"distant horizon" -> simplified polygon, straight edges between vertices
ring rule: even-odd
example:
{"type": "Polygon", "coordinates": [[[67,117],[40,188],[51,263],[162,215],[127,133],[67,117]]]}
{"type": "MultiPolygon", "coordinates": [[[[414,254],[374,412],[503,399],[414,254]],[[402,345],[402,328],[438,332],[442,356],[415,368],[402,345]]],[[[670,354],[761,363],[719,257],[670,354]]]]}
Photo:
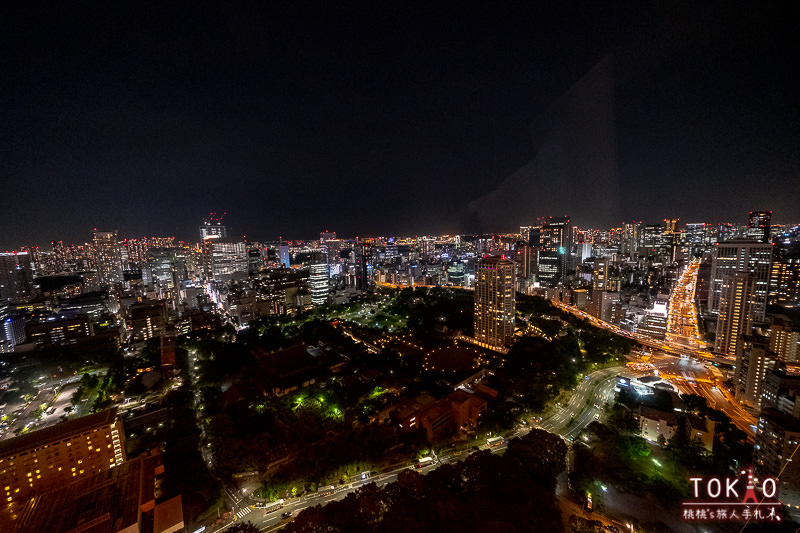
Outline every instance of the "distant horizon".
{"type": "MultiPolygon", "coordinates": [[[[302,241],[307,242],[319,240],[319,233],[329,231],[337,234],[337,239],[342,240],[393,238],[405,239],[417,237],[433,236],[506,235],[518,233],[519,227],[515,227],[517,231],[485,232],[457,232],[398,234],[387,233],[383,234],[341,235],[336,230],[326,229],[309,238],[280,236],[276,238],[252,238],[246,235],[239,236],[247,239],[240,239],[235,235],[227,237],[226,241],[233,242],[246,242],[273,243],[281,241],[292,242],[302,241]]],[[[7,245],[0,249],[4,253],[19,252],[23,247],[34,246],[40,249],[51,249],[52,242],[60,242],[70,245],[80,245],[91,244],[91,234],[94,229],[88,231],[89,238],[83,241],[72,241],[58,238],[39,241],[41,244],[18,244],[10,249],[7,245]]],[[[199,243],[201,239],[183,238],[176,235],[166,235],[162,234],[144,235],[124,234],[115,228],[102,228],[98,226],[97,231],[117,231],[120,241],[128,240],[158,238],[173,238],[176,243],[199,243]]],[[[621,221],[618,226],[604,227],[585,226],[574,223],[574,219],[570,217],[574,227],[584,230],[604,231],[622,227],[625,223],[637,223],[646,225],[657,224],[663,224],[664,219],[654,222],[650,222],[646,220],[621,221]]],[[[710,222],[699,220],[692,222],[681,222],[678,228],[685,228],[686,224],[697,224],[701,223],[716,226],[723,224],[734,224],[742,227],[747,225],[748,220],[743,221],[726,221],[710,222]]],[[[794,222],[786,222],[772,221],[772,226],[794,227],[800,225],[800,221],[794,222]]],[[[197,225],[198,231],[202,223],[201,218],[201,223],[197,225]]],[[[223,221],[222,225],[230,229],[223,221]]]]}

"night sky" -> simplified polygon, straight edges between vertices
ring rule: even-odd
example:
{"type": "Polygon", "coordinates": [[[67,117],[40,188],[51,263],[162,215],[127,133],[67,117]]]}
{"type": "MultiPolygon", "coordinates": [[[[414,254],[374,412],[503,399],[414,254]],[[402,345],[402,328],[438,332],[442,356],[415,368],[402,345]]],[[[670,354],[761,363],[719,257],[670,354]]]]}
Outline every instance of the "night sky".
{"type": "Polygon", "coordinates": [[[19,2],[17,8],[0,7],[0,184],[0,250],[51,241],[86,242],[92,228],[118,229],[123,237],[171,235],[196,241],[199,222],[209,211],[225,212],[233,233],[254,240],[313,238],[327,228],[342,236],[512,231],[540,216],[570,214],[578,225],[608,227],[633,219],[651,222],[678,216],[684,222],[745,221],[750,210],[772,210],[776,222],[800,222],[800,51],[798,2],[659,2],[554,2],[550,7],[495,3],[333,2],[263,2],[242,0],[215,3],[129,2],[19,2]]]}

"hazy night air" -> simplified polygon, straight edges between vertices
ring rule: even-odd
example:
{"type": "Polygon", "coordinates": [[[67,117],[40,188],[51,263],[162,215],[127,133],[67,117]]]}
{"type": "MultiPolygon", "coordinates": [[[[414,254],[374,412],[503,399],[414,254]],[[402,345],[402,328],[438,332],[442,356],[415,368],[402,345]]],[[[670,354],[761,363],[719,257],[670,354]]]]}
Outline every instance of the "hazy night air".
{"type": "Polygon", "coordinates": [[[0,249],[10,249],[22,242],[43,245],[53,238],[82,243],[93,226],[117,227],[123,235],[173,234],[184,240],[193,235],[197,213],[225,209],[236,232],[262,239],[312,237],[320,227],[335,224],[342,235],[508,231],[534,217],[569,213],[578,224],[610,226],[624,221],[667,218],[741,222],[742,214],[757,208],[773,210],[777,222],[798,219],[798,38],[790,26],[798,7],[791,3],[717,2],[712,7],[670,3],[664,6],[576,3],[554,7],[507,5],[466,8],[458,4],[414,7],[402,3],[290,6],[245,2],[235,9],[222,2],[193,5],[191,11],[161,4],[142,6],[32,4],[2,8],[3,80],[0,91],[4,127],[1,168],[5,203],[0,213],[0,249]],[[589,119],[568,119],[578,138],[542,125],[585,75],[608,61],[608,94],[587,94],[583,101],[603,99],[604,130],[589,119]],[[501,205],[503,188],[509,188],[511,214],[470,216],[480,205],[501,205]],[[559,174],[570,161],[583,168],[575,183],[559,174]],[[573,153],[539,154],[539,149],[559,150],[574,138],[573,153]],[[594,154],[575,155],[594,143],[594,154]],[[597,166],[596,182],[585,172],[597,166]],[[530,173],[530,164],[550,162],[530,173]]]}

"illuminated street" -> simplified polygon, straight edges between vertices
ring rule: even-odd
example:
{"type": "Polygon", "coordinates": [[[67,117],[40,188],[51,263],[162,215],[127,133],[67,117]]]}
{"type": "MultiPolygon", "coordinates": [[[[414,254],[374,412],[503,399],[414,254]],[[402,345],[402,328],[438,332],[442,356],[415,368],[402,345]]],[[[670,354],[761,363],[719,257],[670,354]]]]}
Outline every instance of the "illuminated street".
{"type": "Polygon", "coordinates": [[[696,349],[704,345],[699,333],[697,313],[695,305],[695,295],[698,270],[700,265],[700,261],[692,261],[683,271],[676,285],[673,289],[670,296],[666,338],[668,343],[680,345],[696,349]]]}
{"type": "Polygon", "coordinates": [[[751,439],[755,437],[756,418],[744,410],[729,391],[715,388],[710,367],[716,359],[708,356],[708,352],[680,344],[650,339],[640,334],[632,334],[596,318],[573,307],[554,301],[554,305],[577,316],[587,319],[594,325],[632,338],[655,351],[651,361],[657,369],[662,365],[666,365],[667,371],[661,376],[670,381],[683,393],[699,395],[705,397],[710,406],[723,412],[730,417],[734,424],[745,432],[751,439]],[[683,366],[689,362],[696,363],[689,366],[683,366]],[[704,361],[698,365],[696,361],[704,361]],[[659,354],[660,349],[665,352],[659,354]]]}

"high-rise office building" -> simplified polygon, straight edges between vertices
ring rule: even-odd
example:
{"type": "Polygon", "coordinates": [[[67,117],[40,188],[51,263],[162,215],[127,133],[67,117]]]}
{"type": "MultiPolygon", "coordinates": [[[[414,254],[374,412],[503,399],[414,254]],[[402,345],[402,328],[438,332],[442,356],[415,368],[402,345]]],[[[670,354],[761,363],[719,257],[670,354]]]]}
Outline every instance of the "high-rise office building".
{"type": "Polygon", "coordinates": [[[713,314],[719,314],[723,284],[725,277],[737,272],[748,273],[754,277],[755,283],[752,301],[752,322],[759,323],[764,321],[772,259],[772,245],[741,239],[717,243],[714,248],[712,262],[708,301],[708,310],[713,314]]]}
{"type": "Polygon", "coordinates": [[[621,246],[621,251],[624,256],[633,256],[638,253],[640,242],[640,236],[641,220],[640,222],[624,223],[623,226],[621,246]]]}
{"type": "Polygon", "coordinates": [[[780,306],[795,307],[800,305],[800,258],[779,257],[774,259],[771,270],[769,286],[769,295],[768,300],[770,304],[780,306]]]}
{"type": "Polygon", "coordinates": [[[520,240],[525,243],[530,243],[531,233],[531,226],[520,226],[520,240]]]}
{"type": "Polygon", "coordinates": [[[341,257],[342,241],[338,239],[329,239],[325,241],[324,247],[327,254],[327,261],[330,268],[330,275],[337,274],[341,271],[339,266],[341,262],[341,257]]]}
{"type": "MultiPolygon", "coordinates": [[[[667,257],[671,257],[670,242],[670,235],[666,233],[665,228],[660,224],[645,224],[641,230],[639,255],[644,256],[667,257]]],[[[677,221],[669,220],[670,224],[677,221]]]]}
{"type": "Polygon", "coordinates": [[[671,261],[676,261],[677,257],[677,252],[681,239],[681,231],[679,228],[679,219],[664,219],[665,226],[663,234],[663,239],[668,247],[671,261]]]}
{"type": "Polygon", "coordinates": [[[530,278],[532,272],[532,268],[535,263],[533,258],[535,250],[531,245],[524,241],[519,243],[516,252],[516,260],[518,264],[518,275],[524,278],[530,278]]]}
{"type": "Polygon", "coordinates": [[[21,315],[11,315],[3,317],[3,335],[5,339],[9,343],[12,348],[17,345],[22,344],[26,342],[26,337],[25,318],[21,315]]]}
{"type": "Polygon", "coordinates": [[[538,277],[542,285],[548,287],[555,287],[563,280],[570,269],[573,243],[572,236],[572,228],[569,216],[558,218],[549,218],[538,231],[538,277]]]}
{"type": "Polygon", "coordinates": [[[11,253],[0,253],[0,302],[7,301],[22,302],[32,296],[33,286],[29,255],[25,252],[13,252],[11,253]]]}
{"type": "Polygon", "coordinates": [[[609,270],[610,262],[609,258],[598,258],[595,259],[593,272],[592,285],[593,291],[602,291],[609,290],[609,270]]]}
{"type": "Polygon", "coordinates": [[[742,238],[743,236],[741,230],[737,224],[727,223],[718,223],[716,230],[716,242],[723,242],[742,238]]]}
{"type": "Polygon", "coordinates": [[[238,275],[245,276],[248,271],[248,258],[247,247],[244,242],[229,242],[214,240],[212,246],[212,266],[213,278],[218,281],[223,280],[230,280],[238,275]]]}
{"type": "Polygon", "coordinates": [[[479,260],[476,265],[475,292],[475,337],[477,341],[489,346],[504,346],[510,341],[514,333],[515,287],[515,263],[505,258],[489,257],[479,260]]]}
{"type": "Polygon", "coordinates": [[[290,268],[290,258],[289,249],[288,245],[284,244],[280,244],[279,248],[279,252],[280,262],[284,268],[290,268]]]}
{"type": "Polygon", "coordinates": [[[737,354],[736,366],[734,378],[735,394],[736,399],[753,409],[760,410],[761,406],[761,397],[763,393],[763,386],[767,371],[775,368],[777,361],[775,354],[769,351],[769,339],[761,336],[744,335],[742,339],[742,343],[737,354]]]}
{"type": "Polygon", "coordinates": [[[763,212],[750,212],[747,230],[747,238],[762,243],[768,243],[770,239],[771,221],[772,211],[765,211],[763,212]]]}
{"type": "Polygon", "coordinates": [[[722,286],[718,320],[716,330],[715,351],[731,356],[738,355],[743,342],[743,337],[750,334],[753,326],[753,298],[755,287],[755,277],[745,272],[736,272],[725,276],[722,286]]]}
{"type": "Polygon", "coordinates": [[[248,276],[252,277],[257,275],[261,267],[261,249],[257,247],[250,247],[247,252],[248,262],[248,269],[247,267],[248,276]]]}
{"type": "Polygon", "coordinates": [[[150,268],[152,284],[157,285],[161,285],[170,287],[174,287],[173,272],[173,266],[176,260],[176,248],[162,248],[152,247],[147,250],[147,266],[150,268]]]}
{"type": "Polygon", "coordinates": [[[322,253],[316,253],[312,255],[310,270],[309,282],[312,302],[313,305],[318,306],[326,304],[328,296],[328,268],[326,255],[322,253]]]}
{"type": "Polygon", "coordinates": [[[356,273],[356,288],[363,293],[370,291],[372,289],[373,277],[373,266],[372,247],[367,244],[360,244],[355,247],[356,273]]]}
{"type": "Polygon", "coordinates": [[[336,233],[334,232],[330,232],[326,230],[326,231],[320,233],[320,237],[319,241],[321,245],[325,244],[328,240],[335,239],[336,239],[336,233]]]}
{"type": "Polygon", "coordinates": [[[93,235],[92,249],[94,265],[97,272],[98,282],[101,287],[110,287],[122,280],[122,263],[117,231],[109,232],[105,232],[94,230],[93,235]]]}

